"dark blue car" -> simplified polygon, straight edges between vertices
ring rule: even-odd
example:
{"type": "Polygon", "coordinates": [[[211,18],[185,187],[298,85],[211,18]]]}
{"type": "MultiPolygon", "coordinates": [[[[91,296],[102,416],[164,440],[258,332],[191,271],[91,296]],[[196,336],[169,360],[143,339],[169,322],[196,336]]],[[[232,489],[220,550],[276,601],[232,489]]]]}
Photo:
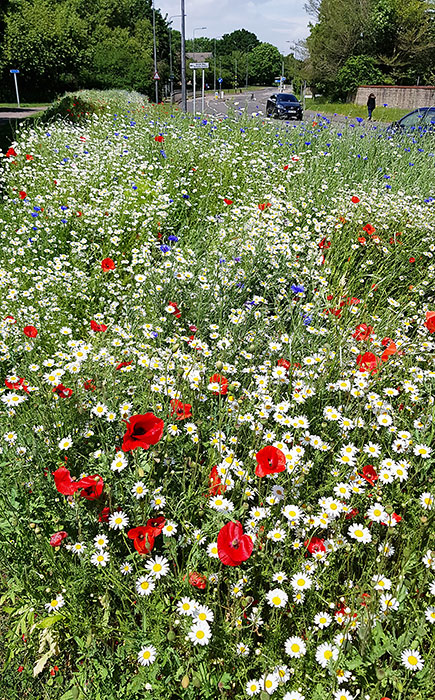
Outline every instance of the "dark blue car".
{"type": "Polygon", "coordinates": [[[399,120],[391,124],[388,128],[388,132],[401,133],[416,131],[425,132],[431,132],[435,133],[435,107],[423,107],[417,109],[406,115],[399,120]]]}

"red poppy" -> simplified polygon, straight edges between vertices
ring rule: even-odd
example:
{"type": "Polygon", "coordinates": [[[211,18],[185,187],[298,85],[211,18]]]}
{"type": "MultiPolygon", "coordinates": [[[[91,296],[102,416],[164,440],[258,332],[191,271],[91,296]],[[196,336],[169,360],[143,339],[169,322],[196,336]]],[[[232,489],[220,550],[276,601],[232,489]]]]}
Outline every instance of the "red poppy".
{"type": "MultiPolygon", "coordinates": [[[[386,362],[390,356],[395,354],[397,351],[397,347],[395,343],[390,339],[383,339],[389,341],[388,345],[381,355],[381,361],[386,362]]],[[[381,344],[385,345],[383,340],[381,344]]]]}
{"type": "Polygon", "coordinates": [[[139,526],[128,531],[127,535],[129,539],[133,539],[133,543],[136,550],[141,554],[148,554],[153,550],[154,542],[153,529],[148,526],[139,526]]]}
{"type": "Polygon", "coordinates": [[[16,156],[17,154],[13,147],[10,147],[7,151],[5,155],[6,155],[6,157],[16,156]]]}
{"type": "Polygon", "coordinates": [[[174,309],[174,311],[173,315],[177,318],[181,318],[181,312],[175,302],[170,301],[168,304],[170,306],[174,309]]]}
{"type": "Polygon", "coordinates": [[[214,392],[215,395],[226,395],[228,391],[228,382],[227,378],[222,375],[218,374],[213,374],[209,379],[209,383],[215,383],[219,384],[219,390],[214,392]]]}
{"type": "Polygon", "coordinates": [[[273,474],[285,471],[286,465],[286,456],[280,449],[270,445],[268,445],[260,450],[256,455],[257,465],[255,473],[257,476],[262,477],[268,474],[273,474]]]}
{"type": "Polygon", "coordinates": [[[262,203],[258,204],[258,207],[260,211],[264,211],[266,208],[271,206],[271,203],[267,202],[266,203],[262,203]]]}
{"type": "Polygon", "coordinates": [[[377,356],[370,352],[366,352],[363,354],[358,355],[356,362],[361,372],[369,371],[372,373],[376,373],[381,361],[377,356]]]}
{"type": "Polygon", "coordinates": [[[434,333],[435,331],[435,311],[427,311],[426,314],[426,321],[424,325],[428,329],[430,333],[434,333]]]}
{"type": "Polygon", "coordinates": [[[131,417],[128,421],[124,421],[128,427],[123,438],[122,451],[127,452],[140,447],[146,450],[152,445],[158,444],[163,434],[164,422],[149,411],[147,414],[139,414],[131,417]]]}
{"type": "Polygon", "coordinates": [[[283,165],[283,170],[285,171],[289,169],[289,165],[285,165],[284,167],[283,165]]]}
{"type": "Polygon", "coordinates": [[[287,370],[289,370],[291,366],[291,362],[287,359],[283,358],[280,358],[277,362],[277,366],[279,366],[283,367],[287,370]]]}
{"type": "Polygon", "coordinates": [[[363,470],[361,475],[367,482],[373,486],[375,481],[377,481],[379,477],[376,471],[373,466],[373,465],[370,464],[363,467],[363,470]]]}
{"type": "Polygon", "coordinates": [[[359,203],[360,201],[360,199],[356,196],[352,196],[351,199],[352,203],[359,203]]]}
{"type": "Polygon", "coordinates": [[[24,668],[24,666],[22,665],[20,665],[17,670],[19,673],[23,672],[24,668]]]}
{"type": "Polygon", "coordinates": [[[325,552],[326,550],[323,539],[315,537],[312,537],[309,541],[305,541],[304,544],[307,549],[311,554],[315,554],[319,552],[325,552]]]}
{"type": "Polygon", "coordinates": [[[26,336],[30,338],[34,338],[38,335],[38,331],[35,326],[29,325],[25,327],[24,326],[23,331],[26,336]]]}
{"type": "Polygon", "coordinates": [[[55,387],[52,391],[58,395],[59,397],[64,398],[71,397],[74,391],[70,388],[65,387],[61,382],[60,384],[55,387]]]}
{"type": "Polygon", "coordinates": [[[103,522],[107,523],[109,519],[110,511],[110,507],[107,506],[103,508],[99,516],[98,521],[99,522],[103,522]]]}
{"type": "Polygon", "coordinates": [[[49,542],[51,546],[55,547],[60,545],[63,540],[68,537],[68,536],[67,532],[63,531],[59,531],[51,535],[49,542]]]}
{"type": "Polygon", "coordinates": [[[239,521],[234,522],[229,522],[221,528],[217,538],[218,555],[221,562],[226,565],[232,566],[236,566],[245,561],[251,556],[253,548],[253,543],[250,537],[243,533],[243,527],[239,521]]]}
{"type": "Polygon", "coordinates": [[[366,324],[360,324],[356,326],[355,331],[352,336],[354,338],[358,341],[364,341],[369,340],[371,335],[373,331],[373,327],[366,324]]]}
{"type": "Polygon", "coordinates": [[[175,414],[176,420],[183,420],[192,416],[191,411],[192,405],[187,403],[185,404],[179,400],[174,399],[170,401],[171,409],[171,415],[175,414]]]}
{"type": "Polygon", "coordinates": [[[90,325],[92,330],[96,332],[105,332],[107,329],[107,325],[98,323],[94,320],[91,320],[90,325]]]}
{"type": "Polygon", "coordinates": [[[27,195],[25,191],[19,191],[19,195],[20,199],[24,200],[25,199],[27,195]]]}
{"type": "Polygon", "coordinates": [[[28,154],[26,154],[26,157],[25,155],[27,161],[29,161],[33,160],[34,157],[32,155],[28,154]]]}
{"type": "Polygon", "coordinates": [[[356,517],[359,513],[359,510],[355,508],[354,508],[348,512],[345,516],[346,521],[347,520],[351,520],[356,517]]]}
{"type": "Polygon", "coordinates": [[[365,245],[366,243],[366,238],[364,237],[358,237],[358,241],[361,245],[365,245]]]}
{"type": "Polygon", "coordinates": [[[326,249],[330,248],[331,244],[331,241],[327,241],[326,237],[324,237],[319,244],[319,248],[322,249],[326,249]]]}
{"type": "Polygon", "coordinates": [[[372,235],[375,233],[376,229],[370,224],[366,224],[363,228],[363,229],[368,235],[372,235]]]}
{"type": "Polygon", "coordinates": [[[227,198],[223,198],[225,199],[223,200],[225,204],[229,206],[229,205],[233,204],[233,200],[227,198]]]}
{"type": "Polygon", "coordinates": [[[159,143],[163,143],[164,141],[164,137],[161,135],[157,135],[154,140],[159,143]]]}
{"type": "Polygon", "coordinates": [[[223,484],[222,482],[216,466],[213,466],[209,475],[209,491],[207,496],[214,496],[223,494],[227,488],[226,484],[223,484]]]}
{"type": "Polygon", "coordinates": [[[25,383],[25,379],[24,378],[20,378],[15,382],[11,382],[7,380],[5,380],[5,384],[7,388],[17,391],[22,389],[25,393],[29,393],[28,389],[28,385],[25,383]]]}
{"type": "Polygon", "coordinates": [[[77,482],[74,482],[71,477],[70,471],[64,467],[59,467],[53,474],[55,482],[56,487],[59,492],[64,495],[72,495],[76,492],[77,488],[77,482]]]}
{"type": "Polygon", "coordinates": [[[207,584],[207,580],[205,576],[196,572],[191,572],[189,575],[189,583],[196,588],[200,590],[204,590],[205,589],[207,584]]]}
{"type": "Polygon", "coordinates": [[[166,524],[166,520],[164,516],[159,516],[154,518],[150,518],[147,522],[146,527],[151,528],[153,537],[156,537],[161,534],[162,531],[166,524]]]}
{"type": "Polygon", "coordinates": [[[85,390],[88,391],[92,391],[96,390],[96,387],[92,380],[86,380],[83,385],[85,390]]]}
{"type": "Polygon", "coordinates": [[[410,263],[415,263],[416,261],[417,260],[413,257],[410,257],[409,260],[410,263]]]}
{"type": "Polygon", "coordinates": [[[124,367],[130,366],[132,365],[132,361],[126,361],[118,364],[115,369],[117,370],[121,370],[124,367]]]}
{"type": "Polygon", "coordinates": [[[101,266],[104,271],[107,271],[115,269],[115,262],[109,257],[104,259],[103,259],[101,263],[101,266]]]}
{"type": "Polygon", "coordinates": [[[85,477],[78,481],[76,485],[76,490],[81,490],[81,496],[88,500],[97,500],[101,495],[103,491],[104,487],[104,482],[101,476],[97,474],[85,477]]]}

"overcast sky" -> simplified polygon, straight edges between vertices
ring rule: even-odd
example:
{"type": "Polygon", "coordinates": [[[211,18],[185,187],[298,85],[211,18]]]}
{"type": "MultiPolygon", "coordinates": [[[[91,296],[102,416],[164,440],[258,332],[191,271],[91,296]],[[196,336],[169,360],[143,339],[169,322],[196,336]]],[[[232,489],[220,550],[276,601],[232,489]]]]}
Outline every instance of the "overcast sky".
{"type": "MultiPolygon", "coordinates": [[[[208,27],[204,31],[196,30],[195,36],[207,36],[211,38],[220,36],[242,28],[255,33],[262,42],[269,42],[277,46],[280,51],[286,54],[290,52],[291,46],[288,42],[293,42],[305,38],[309,32],[307,24],[310,19],[304,9],[304,0],[185,0],[186,24],[186,38],[193,38],[193,28],[200,27],[208,27]]],[[[180,15],[180,0],[155,0],[155,6],[160,9],[163,15],[180,15]]],[[[174,29],[180,30],[180,18],[174,17],[172,25],[174,29]]]]}

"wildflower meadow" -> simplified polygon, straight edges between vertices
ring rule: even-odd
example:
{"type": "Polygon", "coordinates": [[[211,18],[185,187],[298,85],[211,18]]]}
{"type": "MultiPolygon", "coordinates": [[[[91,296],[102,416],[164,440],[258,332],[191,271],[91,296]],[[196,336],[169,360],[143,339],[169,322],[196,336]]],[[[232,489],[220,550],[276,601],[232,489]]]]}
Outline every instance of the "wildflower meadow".
{"type": "Polygon", "coordinates": [[[79,95],[63,116],[23,126],[11,147],[0,153],[0,559],[1,699],[59,700],[204,700],[256,698],[282,700],[428,700],[434,696],[435,565],[434,516],[435,241],[434,138],[419,131],[400,137],[361,123],[334,124],[320,115],[311,123],[278,123],[239,110],[226,117],[191,116],[168,106],[150,105],[134,92],[87,95],[99,108],[88,114],[79,95]]]}

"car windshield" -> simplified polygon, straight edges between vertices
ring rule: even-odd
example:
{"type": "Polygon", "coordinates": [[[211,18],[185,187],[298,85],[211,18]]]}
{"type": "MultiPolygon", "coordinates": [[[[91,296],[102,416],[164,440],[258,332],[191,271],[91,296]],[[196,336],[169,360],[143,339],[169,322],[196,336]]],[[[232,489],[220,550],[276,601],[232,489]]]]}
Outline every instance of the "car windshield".
{"type": "Polygon", "coordinates": [[[282,102],[287,102],[296,103],[298,102],[297,98],[293,95],[287,94],[279,94],[281,95],[277,95],[277,101],[282,102]]]}

